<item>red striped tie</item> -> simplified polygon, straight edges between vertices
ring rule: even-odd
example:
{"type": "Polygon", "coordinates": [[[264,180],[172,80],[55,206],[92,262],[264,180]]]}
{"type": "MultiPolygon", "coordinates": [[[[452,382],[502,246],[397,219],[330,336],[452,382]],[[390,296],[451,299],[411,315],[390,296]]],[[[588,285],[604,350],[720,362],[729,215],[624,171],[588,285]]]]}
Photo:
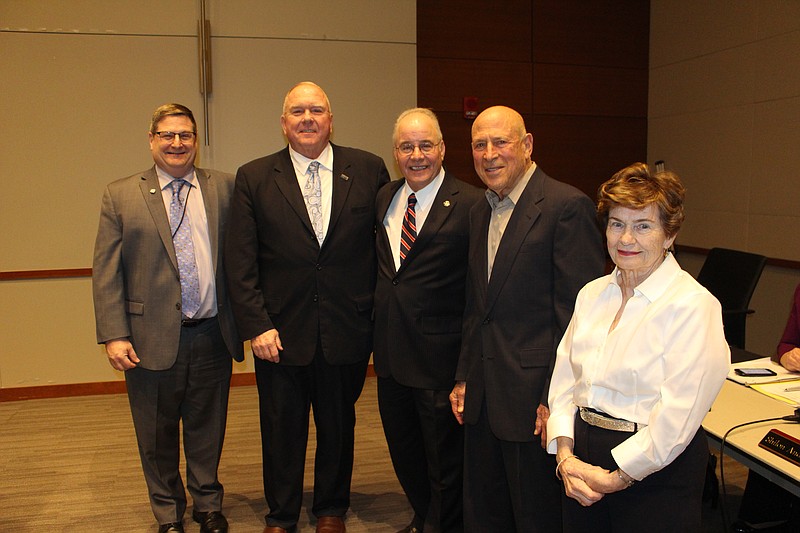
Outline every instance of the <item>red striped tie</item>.
{"type": "Polygon", "coordinates": [[[402,264],[406,258],[417,236],[416,225],[415,206],[417,202],[415,194],[411,193],[408,198],[407,208],[403,219],[402,226],[400,246],[400,263],[402,264]]]}

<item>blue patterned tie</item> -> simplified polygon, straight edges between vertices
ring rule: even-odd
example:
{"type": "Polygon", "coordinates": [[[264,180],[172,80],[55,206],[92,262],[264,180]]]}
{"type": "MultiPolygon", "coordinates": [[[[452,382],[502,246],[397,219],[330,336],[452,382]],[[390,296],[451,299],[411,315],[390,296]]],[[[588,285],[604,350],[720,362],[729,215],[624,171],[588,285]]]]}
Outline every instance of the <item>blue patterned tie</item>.
{"type": "Polygon", "coordinates": [[[321,194],[321,179],[319,173],[320,162],[316,161],[312,161],[309,165],[307,172],[308,178],[303,190],[303,196],[315,234],[321,245],[324,237],[323,232],[321,194]]]}
{"type": "Polygon", "coordinates": [[[175,251],[177,259],[181,286],[182,312],[187,317],[193,317],[200,307],[200,300],[199,277],[195,257],[189,218],[185,216],[185,209],[180,197],[180,192],[184,184],[192,186],[182,179],[173,179],[171,185],[173,190],[170,206],[170,223],[175,251]]]}

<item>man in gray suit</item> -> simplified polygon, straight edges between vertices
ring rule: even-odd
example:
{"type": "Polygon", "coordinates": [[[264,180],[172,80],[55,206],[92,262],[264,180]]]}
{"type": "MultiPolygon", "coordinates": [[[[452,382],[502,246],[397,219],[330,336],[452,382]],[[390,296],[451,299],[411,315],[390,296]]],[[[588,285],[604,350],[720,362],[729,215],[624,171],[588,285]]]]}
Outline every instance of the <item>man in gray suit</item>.
{"type": "Polygon", "coordinates": [[[159,523],[159,533],[184,531],[182,521],[187,501],[179,469],[180,424],[182,420],[187,483],[193,502],[193,519],[201,524],[201,533],[226,533],[229,527],[221,511],[224,490],[216,475],[225,432],[232,359],[243,360],[243,351],[230,309],[221,254],[233,182],[231,174],[193,167],[197,152],[196,122],[190,109],[178,104],[166,104],[156,109],[150,123],[149,142],[155,167],[109,184],[104,193],[93,261],[93,290],[98,344],[103,344],[111,366],[124,372],[140,456],[154,514],[159,523]]]}
{"type": "Polygon", "coordinates": [[[549,413],[546,402],[556,348],[570,319],[578,290],[587,282],[603,274],[604,254],[593,202],[576,188],[548,177],[531,159],[534,136],[526,131],[522,116],[511,108],[496,106],[482,112],[472,125],[472,151],[475,170],[487,187],[486,200],[471,208],[468,285],[461,352],[456,373],[457,384],[451,395],[452,409],[458,421],[465,424],[464,523],[466,532],[555,532],[561,530],[560,490],[553,472],[556,465],[543,448],[546,441],[544,430],[549,413]]]}

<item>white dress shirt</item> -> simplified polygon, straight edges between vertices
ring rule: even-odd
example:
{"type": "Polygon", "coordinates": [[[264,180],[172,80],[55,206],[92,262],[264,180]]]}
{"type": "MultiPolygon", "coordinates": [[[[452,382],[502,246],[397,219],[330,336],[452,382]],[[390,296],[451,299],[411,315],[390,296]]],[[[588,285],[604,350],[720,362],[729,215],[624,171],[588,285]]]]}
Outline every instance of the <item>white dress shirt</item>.
{"type": "Polygon", "coordinates": [[[327,145],[316,159],[310,159],[295,151],[289,145],[289,151],[299,185],[302,192],[308,179],[308,167],[312,161],[318,161],[320,165],[318,170],[321,181],[321,207],[323,228],[322,233],[322,242],[324,242],[329,226],[332,202],[333,182],[332,171],[333,173],[333,152],[330,144],[327,145]]]}
{"type": "MultiPolygon", "coordinates": [[[[198,273],[200,296],[200,306],[198,310],[191,318],[207,318],[216,316],[217,310],[215,279],[211,251],[207,214],[204,204],[202,192],[195,175],[194,169],[183,178],[191,188],[191,194],[189,193],[190,187],[184,185],[180,190],[181,201],[186,207],[185,219],[190,221],[192,241],[198,273]]],[[[173,178],[159,167],[155,166],[168,219],[173,191],[171,184],[173,178]]]]}
{"type": "Polygon", "coordinates": [[[730,362],[730,352],[724,336],[720,303],[679,265],[670,253],[663,263],[636,288],[615,328],[609,331],[622,302],[622,293],[617,281],[617,271],[588,283],[578,294],[573,316],[557,351],[557,357],[549,391],[550,417],[547,426],[548,452],[556,453],[558,436],[574,438],[574,420],[578,407],[587,407],[645,426],[610,451],[615,461],[625,473],[638,480],[665,467],[684,451],[700,426],[726,378],[730,362]]]}
{"type": "Polygon", "coordinates": [[[445,172],[442,166],[438,175],[427,185],[418,191],[412,191],[407,182],[398,189],[389,206],[383,222],[391,248],[396,270],[400,269],[400,243],[403,219],[407,208],[409,194],[414,193],[417,200],[415,207],[415,218],[417,235],[419,235],[432,206],[434,200],[442,184],[445,172]]]}

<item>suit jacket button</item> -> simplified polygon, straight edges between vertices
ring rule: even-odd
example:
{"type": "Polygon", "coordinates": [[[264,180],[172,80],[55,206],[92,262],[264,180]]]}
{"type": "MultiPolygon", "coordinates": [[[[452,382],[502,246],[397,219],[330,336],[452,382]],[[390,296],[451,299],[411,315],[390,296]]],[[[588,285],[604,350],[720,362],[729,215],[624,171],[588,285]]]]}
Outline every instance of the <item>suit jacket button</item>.
{"type": "Polygon", "coordinates": [[[318,302],[318,296],[319,295],[315,294],[313,296],[313,302],[318,302]]]}
{"type": "Polygon", "coordinates": [[[484,320],[482,324],[484,325],[488,325],[491,321],[491,319],[488,319],[488,318],[484,320]]]}
{"type": "Polygon", "coordinates": [[[181,310],[181,303],[179,302],[180,303],[176,303],[175,306],[176,310],[181,310]]]}
{"type": "Polygon", "coordinates": [[[321,271],[322,269],[322,265],[318,264],[316,266],[316,270],[321,271]]]}
{"type": "Polygon", "coordinates": [[[399,284],[399,280],[397,279],[393,279],[392,282],[392,284],[396,286],[397,285],[399,284]]]}

